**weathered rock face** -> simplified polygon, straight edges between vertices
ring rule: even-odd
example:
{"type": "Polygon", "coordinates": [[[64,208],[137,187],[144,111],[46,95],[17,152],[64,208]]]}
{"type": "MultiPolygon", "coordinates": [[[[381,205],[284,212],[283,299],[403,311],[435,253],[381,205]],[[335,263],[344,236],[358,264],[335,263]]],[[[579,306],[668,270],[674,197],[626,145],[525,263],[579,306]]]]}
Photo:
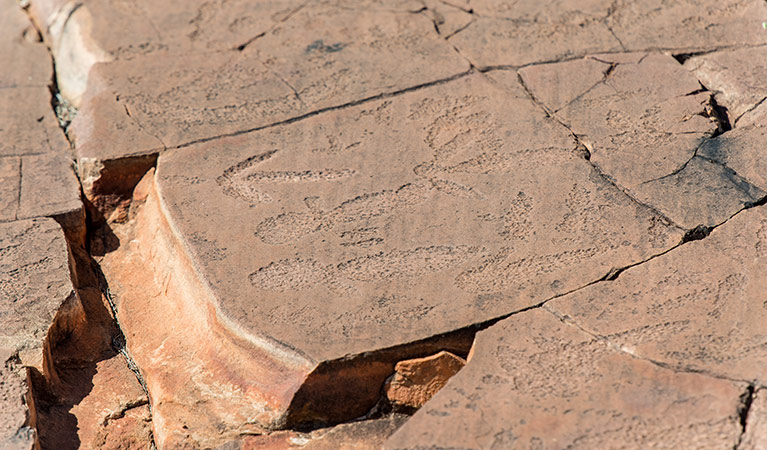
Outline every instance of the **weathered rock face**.
{"type": "Polygon", "coordinates": [[[617,448],[628,445],[640,448],[675,448],[682,446],[717,448],[732,448],[738,441],[741,430],[738,416],[739,396],[746,388],[746,384],[713,379],[699,374],[677,373],[631,356],[540,309],[515,315],[479,333],[473,357],[456,377],[387,441],[385,448],[395,449],[439,447],[470,448],[617,448]]]}
{"type": "Polygon", "coordinates": [[[764,388],[756,390],[751,401],[750,408],[748,412],[745,432],[738,448],[745,450],[760,450],[767,449],[767,394],[764,388]]]}
{"type": "Polygon", "coordinates": [[[451,353],[443,351],[435,355],[423,358],[401,361],[395,366],[395,373],[387,382],[384,388],[389,402],[393,404],[395,408],[409,408],[418,409],[443,387],[451,377],[457,373],[465,364],[465,360],[451,353]]]}
{"type": "MultiPolygon", "coordinates": [[[[590,152],[592,161],[607,175],[645,204],[651,205],[680,226],[691,229],[699,225],[713,226],[723,222],[742,208],[760,201],[767,193],[759,175],[752,180],[747,177],[754,171],[736,172],[726,164],[727,155],[754,154],[753,145],[741,150],[734,143],[738,138],[723,135],[714,137],[723,127],[715,120],[709,92],[703,91],[698,81],[670,56],[647,54],[629,54],[620,56],[602,55],[587,59],[555,64],[534,66],[520,70],[520,75],[535,97],[569,127],[590,152]],[[572,82],[573,74],[583,74],[582,81],[572,82]],[[608,71],[600,61],[611,64],[608,71]]],[[[745,132],[750,135],[761,132],[745,132]]]]}
{"type": "Polygon", "coordinates": [[[26,378],[26,373],[12,361],[15,349],[0,348],[0,391],[0,448],[11,450],[26,450],[35,448],[36,440],[36,432],[34,428],[34,422],[31,417],[34,413],[34,408],[29,408],[32,398],[26,378]]]}
{"type": "Polygon", "coordinates": [[[767,282],[760,273],[767,251],[767,212],[761,207],[742,212],[714,231],[704,240],[691,242],[667,254],[624,272],[613,282],[599,284],[553,301],[545,306],[577,323],[582,328],[639,357],[660,362],[675,369],[700,371],[739,380],[749,380],[764,386],[767,375],[764,370],[767,342],[762,325],[767,319],[764,294],[767,282]]]}
{"type": "Polygon", "coordinates": [[[361,421],[339,425],[333,428],[316,430],[312,432],[304,433],[292,431],[282,431],[262,436],[246,437],[238,441],[233,441],[216,448],[223,450],[287,450],[291,449],[314,450],[338,450],[371,449],[381,448],[385,440],[401,426],[409,416],[395,415],[387,418],[361,421]]]}
{"type": "MultiPolygon", "coordinates": [[[[135,271],[123,262],[105,263],[106,273],[126,291],[145,293],[121,296],[119,315],[130,349],[145,376],[153,400],[157,442],[169,446],[188,439],[217,439],[208,426],[239,433],[309,421],[331,421],[360,416],[376,403],[383,383],[399,360],[433,354],[447,343],[412,344],[538,303],[601,278],[613,268],[628,266],[678,244],[683,233],[605,182],[577,152],[568,132],[536,109],[512,75],[496,74],[491,80],[479,74],[437,86],[249,134],[199,144],[159,156],[155,186],[137,219],[135,238],[125,238],[135,271]],[[604,223],[622,223],[621,228],[608,230],[604,223]]],[[[452,350],[465,355],[469,345],[461,344],[452,350]]]]}
{"type": "Polygon", "coordinates": [[[739,120],[767,98],[767,82],[764,78],[764,74],[767,70],[767,47],[756,47],[722,51],[689,58],[684,64],[708,89],[717,92],[716,97],[717,103],[726,108],[730,123],[737,125],[739,120]]]}

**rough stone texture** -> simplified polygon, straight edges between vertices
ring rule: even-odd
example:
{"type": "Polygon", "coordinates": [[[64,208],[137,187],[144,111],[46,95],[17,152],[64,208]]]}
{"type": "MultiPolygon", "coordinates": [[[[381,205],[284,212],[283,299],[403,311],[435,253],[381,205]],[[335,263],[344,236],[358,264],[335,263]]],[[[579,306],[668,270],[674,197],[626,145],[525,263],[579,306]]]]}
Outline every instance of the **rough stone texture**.
{"type": "Polygon", "coordinates": [[[647,1],[621,1],[607,22],[624,47],[628,50],[673,49],[679,52],[691,52],[740,45],[754,45],[767,43],[767,34],[762,26],[762,22],[767,15],[767,4],[760,0],[686,0],[671,2],[659,0],[647,1]]]}
{"type": "Polygon", "coordinates": [[[386,449],[446,448],[620,448],[627,445],[638,448],[732,448],[737,442],[741,431],[738,415],[739,395],[745,390],[746,384],[718,380],[697,374],[676,373],[630,356],[539,309],[513,316],[478,334],[474,355],[465,368],[441,391],[387,441],[386,449]]]}
{"type": "Polygon", "coordinates": [[[58,310],[74,293],[70,279],[66,244],[62,230],[52,219],[34,219],[0,224],[0,317],[0,321],[3,325],[0,331],[0,347],[19,352],[22,364],[42,369],[43,351],[42,347],[49,329],[58,310]]]}
{"type": "Polygon", "coordinates": [[[730,141],[725,135],[711,139],[720,126],[715,119],[707,117],[714,114],[710,101],[710,93],[701,91],[700,83],[670,56],[647,54],[636,60],[610,61],[614,67],[600,82],[593,63],[582,60],[523,69],[520,74],[534,96],[567,125],[590,152],[592,161],[605,173],[643,202],[656,208],[675,223],[689,230],[699,225],[711,226],[719,224],[741,209],[762,199],[766,192],[721,163],[726,162],[718,158],[713,162],[695,155],[699,148],[718,148],[728,146],[730,141]],[[582,73],[585,81],[578,83],[568,81],[582,73]],[[560,98],[566,99],[568,105],[563,108],[560,98]],[[570,77],[562,76],[566,73],[577,74],[570,77]],[[594,82],[591,88],[585,87],[594,82]]]}
{"type": "Polygon", "coordinates": [[[84,370],[93,372],[87,376],[82,376],[83,369],[65,369],[61,371],[67,387],[58,400],[59,404],[52,406],[41,412],[41,422],[50,428],[41,431],[43,444],[60,448],[98,449],[109,448],[146,448],[151,436],[146,394],[120,354],[98,362],[84,370]],[[72,428],[70,433],[63,432],[65,428],[72,428]]]}
{"type": "Polygon", "coordinates": [[[51,95],[47,87],[32,87],[28,88],[20,88],[0,89],[0,122],[2,126],[0,130],[0,156],[36,154],[48,152],[55,152],[66,153],[69,146],[57,122],[50,105],[51,95]]]}
{"type": "Polygon", "coordinates": [[[767,211],[763,208],[754,208],[742,212],[711,232],[707,239],[688,243],[667,254],[625,271],[613,282],[598,284],[548,303],[546,307],[569,318],[589,332],[603,337],[612,344],[640,357],[658,361],[673,368],[706,372],[765,385],[767,378],[764,368],[767,363],[767,337],[762,330],[767,317],[767,306],[764,295],[767,290],[767,281],[761,274],[767,251],[767,211]]]}
{"type": "Polygon", "coordinates": [[[138,62],[124,61],[96,65],[91,73],[96,90],[107,89],[117,95],[140,125],[149,134],[161,138],[166,146],[175,146],[197,140],[260,127],[311,112],[450,77],[466,71],[469,66],[434,31],[432,23],[424,16],[406,13],[385,12],[357,12],[343,8],[322,8],[314,6],[301,9],[287,22],[257,41],[242,53],[221,53],[176,56],[148,56],[138,62]],[[390,70],[396,60],[397,71],[390,70]]]}
{"type": "Polygon", "coordinates": [[[26,450],[35,448],[35,431],[30,425],[29,418],[32,413],[28,405],[30,397],[24,371],[17,367],[12,360],[15,349],[0,348],[0,449],[7,450],[26,450]]]}
{"type": "Polygon", "coordinates": [[[340,425],[327,429],[322,429],[307,433],[302,433],[290,431],[277,432],[263,436],[248,437],[238,442],[234,441],[230,443],[217,447],[217,450],[286,450],[291,449],[314,450],[338,450],[371,449],[381,448],[385,440],[403,424],[408,417],[400,415],[395,415],[387,418],[363,421],[340,425]]]}
{"type": "Polygon", "coordinates": [[[761,388],[755,392],[748,414],[745,432],[737,450],[763,450],[767,449],[767,389],[761,388]]]}
{"type": "Polygon", "coordinates": [[[424,358],[402,361],[395,366],[395,373],[387,382],[384,388],[388,399],[395,407],[419,408],[443,387],[451,377],[457,373],[465,364],[465,360],[450,353],[444,351],[437,354],[424,358]]]}
{"type": "Polygon", "coordinates": [[[574,0],[552,0],[544,2],[533,0],[524,0],[520,2],[508,2],[500,0],[479,1],[470,3],[477,19],[464,30],[450,38],[451,43],[478,68],[498,66],[520,66],[581,56],[590,53],[617,51],[622,49],[620,42],[613,36],[605,21],[614,2],[607,0],[590,0],[586,2],[574,0]]]}
{"type": "MultiPolygon", "coordinates": [[[[159,156],[156,191],[149,195],[133,246],[163,295],[120,306],[129,347],[145,374],[165,430],[156,434],[164,444],[186,422],[191,436],[208,425],[182,418],[187,404],[206,406],[205,419],[232,427],[239,415],[258,415],[261,426],[276,426],[284,413],[305,416],[314,410],[334,410],[303,391],[349,394],[348,384],[380,372],[384,378],[369,377],[375,396],[394,365],[384,361],[366,363],[348,378],[327,375],[351,356],[396,347],[530,306],[597,280],[615,268],[638,262],[678,244],[682,233],[605,182],[577,152],[565,129],[545,117],[531,102],[511,74],[494,74],[494,82],[478,74],[440,85],[255,133],[203,143],[159,156]],[[199,372],[201,377],[176,381],[166,367],[187,367],[179,373],[199,372]],[[168,334],[171,320],[196,331],[194,336],[168,334]],[[218,352],[235,344],[255,348],[237,363],[238,350],[218,352]],[[237,393],[222,403],[211,387],[237,393]],[[210,349],[187,358],[190,343],[210,349]],[[239,372],[250,370],[248,385],[241,384],[239,372]],[[606,223],[621,223],[621,229],[607,229],[606,223]],[[225,357],[229,373],[220,370],[225,357]]],[[[138,275],[126,270],[113,278],[134,279],[138,275]]]]}
{"type": "Polygon", "coordinates": [[[743,114],[751,110],[767,98],[767,81],[764,76],[767,71],[767,47],[756,47],[722,51],[690,58],[685,62],[684,66],[693,72],[698,79],[710,90],[716,92],[715,98],[718,104],[726,108],[730,123],[736,124],[743,114]]]}
{"type": "Polygon", "coordinates": [[[39,40],[38,33],[31,25],[28,19],[15,0],[1,0],[0,5],[0,50],[0,66],[3,70],[0,80],[0,90],[15,87],[45,87],[50,83],[52,76],[52,67],[50,59],[45,47],[39,40]]]}

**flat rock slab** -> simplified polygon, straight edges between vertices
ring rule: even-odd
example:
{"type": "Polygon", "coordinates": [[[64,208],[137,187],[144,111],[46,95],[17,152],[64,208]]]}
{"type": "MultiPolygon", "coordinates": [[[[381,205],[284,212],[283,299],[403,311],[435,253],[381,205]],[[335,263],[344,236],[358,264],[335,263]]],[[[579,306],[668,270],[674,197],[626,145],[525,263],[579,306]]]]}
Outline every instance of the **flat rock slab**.
{"type": "Polygon", "coordinates": [[[0,83],[0,89],[16,87],[43,87],[48,85],[51,81],[53,69],[49,55],[44,44],[38,42],[39,37],[30,23],[28,18],[15,0],[1,0],[0,5],[0,50],[0,67],[4,67],[0,83]]]}
{"type": "Polygon", "coordinates": [[[0,179],[4,188],[0,191],[0,220],[5,221],[37,217],[62,215],[82,210],[79,187],[71,162],[62,152],[14,157],[0,157],[0,179]]]}
{"type": "MultiPolygon", "coordinates": [[[[641,201],[656,208],[675,223],[689,230],[699,225],[713,226],[723,222],[742,208],[759,201],[766,195],[762,187],[756,186],[726,165],[722,159],[701,158],[697,149],[730,146],[727,134],[712,139],[721,126],[712,116],[711,93],[702,90],[700,83],[675,60],[668,55],[633,53],[621,55],[597,55],[587,59],[554,64],[534,66],[520,70],[520,75],[534,96],[538,99],[573,131],[590,151],[592,161],[607,175],[641,201]],[[605,63],[611,64],[609,71],[603,71],[605,63]]],[[[734,147],[728,152],[743,153],[750,150],[740,151],[734,147]]]]}
{"type": "MultiPolygon", "coordinates": [[[[90,76],[93,91],[107,90],[117,96],[144,130],[170,147],[208,138],[254,129],[317,111],[448,78],[467,71],[469,66],[434,30],[432,22],[423,15],[382,11],[362,12],[336,7],[311,6],[301,9],[291,19],[241,53],[237,51],[177,56],[149,56],[137,60],[95,64],[90,76]]],[[[129,145],[124,151],[125,156],[137,151],[129,145]]]]}
{"type": "Polygon", "coordinates": [[[513,3],[503,1],[491,0],[470,3],[477,18],[471,25],[450,38],[450,42],[477,67],[482,68],[498,66],[518,66],[583,56],[590,53],[617,52],[623,49],[619,41],[611,32],[605,22],[614,2],[607,0],[595,0],[584,2],[573,0],[556,0],[544,2],[527,0],[513,3]]]}
{"type": "Polygon", "coordinates": [[[682,447],[734,448],[741,433],[738,411],[741,396],[746,390],[747,384],[720,380],[697,374],[678,373],[635,358],[586,333],[539,308],[513,316],[479,333],[469,363],[442,390],[387,441],[386,449],[453,448],[621,448],[626,447],[672,449],[682,447]]]}
{"type": "Polygon", "coordinates": [[[22,364],[40,368],[42,361],[42,347],[54,317],[62,304],[74,294],[69,270],[67,249],[63,231],[53,219],[33,219],[0,224],[0,317],[0,347],[20,354],[22,364]]]}
{"type": "Polygon", "coordinates": [[[722,51],[690,58],[684,64],[708,89],[717,93],[715,97],[718,105],[725,107],[731,123],[737,125],[738,120],[746,113],[750,111],[767,98],[767,81],[764,76],[767,71],[767,47],[756,47],[722,51]]]}
{"type": "Polygon", "coordinates": [[[505,92],[477,75],[393,99],[370,103],[295,124],[191,147],[159,158],[157,185],[169,218],[191,250],[202,273],[221,301],[221,312],[252,333],[274,336],[320,361],[389,346],[448,331],[534,304],[598,278],[610,270],[677,244],[678,232],[601,180],[573,150],[574,145],[563,128],[544,118],[520,90],[505,92]],[[620,232],[598,225],[613,222],[626,224],[620,232]],[[511,123],[503,119],[512,113],[521,119],[511,123]]]}
{"type": "Polygon", "coordinates": [[[763,325],[767,319],[767,305],[764,294],[767,290],[767,284],[762,269],[767,258],[767,210],[757,207],[742,212],[711,232],[706,239],[688,243],[662,256],[624,272],[615,281],[595,285],[551,302],[545,306],[572,320],[586,330],[637,356],[660,362],[673,368],[705,372],[740,380],[748,380],[763,386],[767,381],[767,339],[763,325]]]}
{"type": "Polygon", "coordinates": [[[767,43],[767,34],[762,26],[762,22],[767,15],[767,4],[760,0],[731,0],[727,1],[709,0],[685,0],[668,3],[663,0],[638,1],[620,1],[613,14],[608,18],[607,23],[627,50],[640,50],[667,49],[679,52],[691,52],[743,45],[754,45],[767,43]]]}
{"type": "MultiPolygon", "coordinates": [[[[357,355],[374,355],[525,308],[599,279],[612,270],[640,261],[678,244],[683,233],[608,184],[581,156],[567,130],[548,118],[532,103],[512,73],[500,73],[489,79],[480,74],[253,133],[198,144],[159,156],[155,190],[148,198],[137,246],[146,267],[160,272],[152,277],[175,303],[162,306],[204,329],[219,326],[215,339],[249,342],[259,348],[224,372],[220,352],[201,351],[181,364],[205,374],[206,383],[178,388],[167,368],[175,346],[210,345],[195,341],[202,333],[181,339],[156,322],[159,316],[127,303],[121,310],[135,309],[137,317],[121,319],[131,351],[145,372],[150,389],[160,385],[164,404],[202,404],[193,399],[203,397],[212,417],[237,410],[227,398],[226,408],[200,386],[234,386],[238,399],[248,392],[235,375],[242,365],[257,365],[246,389],[264,382],[260,376],[280,376],[286,386],[264,386],[260,400],[242,398],[246,409],[268,402],[267,425],[286,410],[297,387],[334,385],[321,391],[339,396],[371,370],[393,371],[394,363],[371,362],[342,382],[318,368],[351,365],[357,355]],[[155,267],[167,257],[176,272],[155,267]],[[303,385],[309,371],[321,380],[303,385]]],[[[312,404],[320,399],[298,393],[299,402],[312,404]]],[[[377,396],[388,371],[373,389],[377,396]]]]}
{"type": "Polygon", "coordinates": [[[56,120],[51,107],[51,94],[47,87],[41,87],[0,89],[0,144],[0,156],[13,156],[51,152],[57,152],[66,153],[69,146],[56,120]]]}

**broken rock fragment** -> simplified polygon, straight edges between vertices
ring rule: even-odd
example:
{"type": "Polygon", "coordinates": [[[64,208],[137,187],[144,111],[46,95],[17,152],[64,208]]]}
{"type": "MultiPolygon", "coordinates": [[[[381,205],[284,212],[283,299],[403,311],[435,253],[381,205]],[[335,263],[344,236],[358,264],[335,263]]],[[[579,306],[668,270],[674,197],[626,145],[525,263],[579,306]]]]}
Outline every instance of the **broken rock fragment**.
{"type": "Polygon", "coordinates": [[[416,409],[420,407],[442,388],[452,376],[456,374],[465,364],[465,360],[451,353],[444,351],[428,357],[397,362],[394,375],[387,381],[385,388],[387,399],[396,407],[400,407],[416,409]]]}
{"type": "Polygon", "coordinates": [[[675,372],[631,356],[540,309],[535,309],[508,318],[478,333],[472,360],[435,397],[422,408],[385,443],[386,449],[414,449],[434,447],[478,449],[495,448],[618,448],[628,445],[640,448],[672,448],[683,447],[733,448],[741,433],[738,412],[740,395],[746,390],[746,384],[720,380],[697,374],[675,372]]]}

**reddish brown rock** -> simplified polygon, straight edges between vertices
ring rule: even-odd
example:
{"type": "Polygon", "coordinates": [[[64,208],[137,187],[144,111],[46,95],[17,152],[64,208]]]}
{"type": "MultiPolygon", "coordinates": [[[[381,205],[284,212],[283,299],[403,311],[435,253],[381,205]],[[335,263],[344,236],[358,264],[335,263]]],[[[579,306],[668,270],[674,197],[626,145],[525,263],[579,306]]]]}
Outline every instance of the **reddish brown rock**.
{"type": "Polygon", "coordinates": [[[384,388],[388,399],[395,407],[419,408],[438,392],[452,376],[456,374],[466,363],[464,359],[445,351],[432,356],[399,362],[395,367],[395,373],[387,382],[384,388]]]}
{"type": "Polygon", "coordinates": [[[78,399],[76,404],[69,409],[69,413],[77,419],[77,434],[81,449],[122,448],[147,448],[151,439],[151,425],[146,395],[121,354],[96,363],[95,373],[89,381],[93,386],[82,399],[78,399]]]}
{"type": "Polygon", "coordinates": [[[756,47],[731,50],[727,50],[693,57],[686,61],[684,66],[693,72],[698,79],[710,90],[716,92],[715,98],[718,104],[726,108],[730,123],[737,125],[738,121],[745,113],[750,111],[767,98],[767,81],[764,76],[767,71],[767,47],[756,47]]]}
{"type": "Polygon", "coordinates": [[[474,355],[465,368],[386,442],[386,449],[448,448],[619,448],[627,445],[639,448],[672,448],[685,447],[732,448],[738,441],[741,431],[738,414],[740,396],[746,389],[746,384],[720,380],[697,374],[675,372],[633,357],[539,309],[521,313],[506,319],[478,334],[474,355]]]}
{"type": "Polygon", "coordinates": [[[597,280],[613,269],[641,261],[678,243],[682,233],[605,182],[579,154],[565,129],[544,117],[517,83],[514,74],[495,74],[493,83],[479,74],[399,96],[335,111],[287,125],[174,150],[159,156],[155,185],[137,218],[135,237],[120,237],[128,263],[107,259],[104,266],[114,288],[135,293],[120,295],[119,316],[132,354],[145,375],[153,405],[158,446],[197,441],[211,443],[228,433],[258,433],[290,423],[339,421],[364,415],[377,401],[385,379],[393,372],[396,361],[429,355],[443,349],[465,355],[469,345],[450,347],[427,339],[523,308],[597,280]],[[608,223],[621,223],[620,229],[608,229],[608,223]]]}
{"type": "Polygon", "coordinates": [[[464,30],[454,35],[449,41],[478,68],[498,66],[518,66],[583,56],[590,53],[622,51],[621,43],[612,34],[605,22],[614,2],[606,0],[593,0],[586,2],[571,0],[557,0],[545,2],[530,0],[512,3],[496,0],[470,2],[477,19],[464,30]]]}
{"type": "Polygon", "coordinates": [[[744,45],[754,45],[767,43],[767,34],[762,26],[762,22],[767,15],[767,5],[762,0],[731,0],[727,1],[711,0],[686,0],[669,3],[662,0],[620,2],[606,22],[625,48],[632,51],[637,50],[672,49],[678,52],[691,52],[718,49],[724,47],[744,45]]]}
{"type": "Polygon", "coordinates": [[[688,243],[664,255],[621,273],[617,280],[598,284],[553,301],[545,306],[572,320],[584,329],[639,357],[657,361],[674,369],[698,371],[740,380],[748,380],[764,386],[767,378],[764,368],[767,363],[767,340],[762,325],[767,319],[767,306],[764,295],[767,290],[767,282],[762,275],[762,267],[767,258],[767,210],[763,207],[756,207],[740,213],[715,230],[705,239],[688,243]]]}
{"type": "Polygon", "coordinates": [[[381,448],[385,440],[405,422],[408,416],[400,415],[395,415],[382,419],[366,420],[339,425],[331,428],[321,429],[306,433],[288,431],[276,432],[268,435],[247,437],[239,441],[235,441],[216,448],[222,450],[287,450],[292,449],[315,450],[338,450],[371,449],[381,448]]]}

